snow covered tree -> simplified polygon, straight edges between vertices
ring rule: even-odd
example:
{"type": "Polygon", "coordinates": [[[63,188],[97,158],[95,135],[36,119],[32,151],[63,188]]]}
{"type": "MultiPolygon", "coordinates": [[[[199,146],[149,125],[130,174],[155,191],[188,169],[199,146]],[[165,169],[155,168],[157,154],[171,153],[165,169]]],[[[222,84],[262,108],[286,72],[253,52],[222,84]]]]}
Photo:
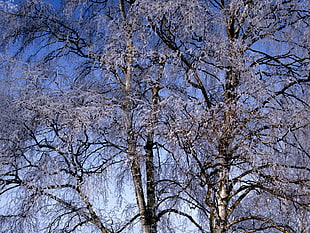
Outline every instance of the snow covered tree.
{"type": "Polygon", "coordinates": [[[8,232],[141,232],[146,233],[169,232],[309,232],[310,192],[309,119],[310,43],[309,39],[310,7],[308,0],[158,0],[117,0],[57,1],[26,0],[17,2],[7,1],[1,8],[2,85],[5,89],[2,94],[1,115],[0,230],[8,232]]]}

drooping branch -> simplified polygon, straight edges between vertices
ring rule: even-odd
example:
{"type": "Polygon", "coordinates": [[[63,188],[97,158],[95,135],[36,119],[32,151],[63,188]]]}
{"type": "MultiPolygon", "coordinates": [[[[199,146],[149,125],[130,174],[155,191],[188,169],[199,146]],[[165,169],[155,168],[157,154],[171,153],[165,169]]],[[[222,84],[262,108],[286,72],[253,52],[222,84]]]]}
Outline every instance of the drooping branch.
{"type": "Polygon", "coordinates": [[[200,224],[197,223],[191,215],[183,212],[176,209],[167,209],[165,210],[164,210],[158,213],[157,218],[159,219],[165,215],[165,214],[174,213],[178,215],[186,217],[186,218],[190,221],[203,233],[207,232],[202,228],[200,224]]]}
{"type": "MultiPolygon", "coordinates": [[[[275,222],[267,218],[265,218],[257,216],[247,216],[249,217],[245,217],[239,218],[231,222],[227,225],[228,227],[229,228],[236,224],[246,221],[251,220],[256,220],[262,222],[264,222],[270,224],[270,228],[273,228],[279,230],[280,232],[287,233],[297,233],[289,226],[284,224],[278,223],[275,222]]],[[[263,228],[259,228],[258,230],[265,229],[263,228]]],[[[250,231],[249,231],[247,232],[252,232],[250,231]]]]}

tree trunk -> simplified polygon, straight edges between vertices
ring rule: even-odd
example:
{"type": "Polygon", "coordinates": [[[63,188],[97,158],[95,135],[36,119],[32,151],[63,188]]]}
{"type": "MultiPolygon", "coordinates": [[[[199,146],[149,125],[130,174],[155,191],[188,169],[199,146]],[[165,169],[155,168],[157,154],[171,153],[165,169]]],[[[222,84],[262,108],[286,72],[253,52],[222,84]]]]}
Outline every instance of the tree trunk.
{"type": "MultiPolygon", "coordinates": [[[[159,97],[159,77],[158,77],[157,81],[152,87],[152,109],[150,118],[151,122],[151,128],[149,134],[148,132],[147,140],[145,148],[146,156],[146,181],[147,209],[146,208],[147,214],[147,221],[150,227],[150,233],[156,233],[157,231],[156,208],[155,203],[156,205],[155,194],[155,177],[154,156],[153,152],[154,140],[154,123],[156,119],[155,115],[157,110],[157,106],[159,97]]],[[[159,75],[161,75],[161,69],[159,75]]]]}
{"type": "Polygon", "coordinates": [[[232,66],[226,74],[226,80],[224,98],[226,107],[224,111],[224,114],[222,134],[219,139],[218,150],[219,161],[218,182],[218,189],[215,194],[216,198],[215,202],[216,210],[216,216],[214,224],[214,233],[226,233],[228,230],[227,226],[229,217],[229,197],[231,190],[231,181],[229,176],[232,159],[233,155],[232,146],[233,139],[234,137],[233,132],[236,126],[235,120],[236,118],[235,112],[237,97],[237,88],[239,84],[239,75],[237,70],[236,72],[232,66]]]}
{"type": "MultiPolygon", "coordinates": [[[[153,130],[149,133],[145,147],[146,151],[146,176],[147,184],[146,188],[147,202],[146,204],[145,197],[143,186],[141,168],[141,162],[136,149],[136,139],[133,127],[132,111],[131,96],[133,52],[133,32],[131,26],[128,25],[126,40],[126,56],[125,83],[124,92],[125,94],[124,107],[126,114],[127,141],[128,145],[128,157],[131,164],[131,173],[135,191],[135,195],[140,217],[140,221],[142,226],[142,233],[156,233],[155,203],[154,176],[153,151],[152,152],[153,144],[153,130]]],[[[127,18],[124,6],[124,0],[119,0],[119,7],[122,19],[126,23],[127,18]]]]}
{"type": "Polygon", "coordinates": [[[130,53],[132,49],[132,43],[130,40],[127,44],[129,52],[127,59],[127,64],[125,78],[125,102],[126,120],[127,136],[128,152],[128,156],[131,166],[131,173],[133,181],[135,192],[136,199],[139,212],[142,229],[142,233],[151,233],[148,219],[144,194],[143,187],[141,169],[141,164],[139,156],[137,155],[136,144],[136,139],[133,127],[132,129],[133,124],[130,94],[131,90],[132,66],[132,58],[130,53]]]}
{"type": "Polygon", "coordinates": [[[228,197],[230,193],[229,184],[230,186],[229,176],[230,164],[229,166],[230,158],[229,160],[230,155],[224,152],[227,148],[225,142],[220,142],[219,154],[220,158],[220,166],[218,176],[219,176],[219,180],[218,189],[216,195],[216,205],[217,209],[216,212],[217,218],[215,222],[214,233],[226,233],[227,231],[228,215],[228,197]]]}
{"type": "Polygon", "coordinates": [[[154,172],[154,165],[153,144],[154,146],[153,137],[153,132],[150,132],[148,136],[147,141],[145,148],[146,152],[146,185],[147,205],[147,209],[146,207],[147,215],[147,220],[148,224],[150,227],[150,233],[156,233],[157,231],[156,220],[155,199],[155,194],[154,179],[155,181],[154,172]]]}

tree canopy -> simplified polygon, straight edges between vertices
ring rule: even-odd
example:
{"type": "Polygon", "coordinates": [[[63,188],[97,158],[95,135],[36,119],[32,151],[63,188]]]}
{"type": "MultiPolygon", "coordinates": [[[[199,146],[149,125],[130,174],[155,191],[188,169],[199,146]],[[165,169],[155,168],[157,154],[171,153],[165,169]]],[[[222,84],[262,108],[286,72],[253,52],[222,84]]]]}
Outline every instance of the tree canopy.
{"type": "Polygon", "coordinates": [[[63,0],[56,1],[39,0],[0,1],[1,56],[0,99],[0,232],[88,232],[117,233],[134,232],[151,233],[172,232],[236,233],[264,232],[306,233],[310,231],[310,153],[309,149],[310,123],[310,2],[305,0],[63,0]]]}

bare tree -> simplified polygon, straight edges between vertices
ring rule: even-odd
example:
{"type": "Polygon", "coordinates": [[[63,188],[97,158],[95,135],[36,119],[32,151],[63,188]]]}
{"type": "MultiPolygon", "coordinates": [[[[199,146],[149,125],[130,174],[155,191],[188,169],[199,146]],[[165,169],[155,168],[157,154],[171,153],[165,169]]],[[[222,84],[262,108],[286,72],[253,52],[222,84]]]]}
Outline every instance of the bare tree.
{"type": "Polygon", "coordinates": [[[49,2],[28,0],[15,5],[2,5],[1,12],[3,36],[0,43],[6,56],[2,63],[6,90],[3,94],[2,115],[1,148],[0,198],[9,205],[1,210],[1,230],[9,232],[79,232],[83,231],[106,232],[130,232],[139,229],[144,233],[169,232],[307,232],[309,228],[309,146],[306,141],[309,136],[309,33],[306,29],[309,25],[310,9],[308,1],[299,0],[251,1],[239,0],[145,1],[103,0],[49,2]],[[126,203],[129,191],[136,199],[126,203]]]}
{"type": "Polygon", "coordinates": [[[179,54],[179,59],[186,71],[186,79],[193,88],[199,90],[199,94],[188,93],[188,98],[176,104],[177,100],[170,102],[179,107],[177,112],[167,121],[170,126],[171,138],[178,138],[178,144],[170,151],[183,150],[180,169],[184,174],[184,178],[190,176],[193,183],[188,187],[194,197],[195,206],[205,214],[210,232],[256,232],[269,231],[293,232],[304,231],[304,211],[309,212],[309,149],[306,144],[309,127],[309,43],[304,40],[308,36],[302,29],[309,24],[308,4],[303,1],[205,1],[207,6],[203,6],[197,1],[196,9],[192,3],[183,3],[191,6],[200,18],[189,18],[179,7],[168,9],[159,17],[155,15],[151,21],[153,29],[168,47],[179,54]],[[192,30],[200,21],[200,29],[192,30]],[[193,24],[184,24],[188,20],[193,20],[193,24]],[[198,185],[202,186],[196,196],[198,185]],[[177,29],[179,25],[183,26],[182,31],[177,29]],[[203,18],[201,12],[206,12],[203,18]]]}

